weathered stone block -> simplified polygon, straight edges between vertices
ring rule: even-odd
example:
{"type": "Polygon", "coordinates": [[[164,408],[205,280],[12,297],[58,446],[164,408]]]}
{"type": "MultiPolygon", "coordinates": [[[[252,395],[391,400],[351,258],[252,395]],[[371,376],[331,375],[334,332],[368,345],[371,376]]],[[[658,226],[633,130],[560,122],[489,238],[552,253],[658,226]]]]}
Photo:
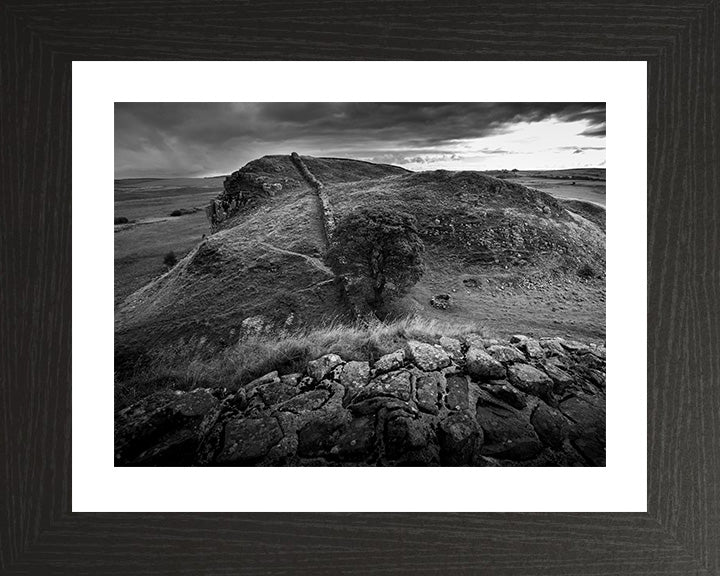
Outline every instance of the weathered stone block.
{"type": "Polygon", "coordinates": [[[250,465],[255,464],[263,458],[282,438],[282,432],[277,421],[274,417],[266,417],[255,419],[246,419],[241,417],[226,423],[224,445],[218,459],[218,463],[240,465],[245,464],[250,465]]]}
{"type": "Polygon", "coordinates": [[[343,359],[339,356],[335,354],[327,354],[317,359],[309,362],[308,361],[307,369],[307,373],[313,378],[318,381],[320,381],[326,377],[335,367],[343,363],[343,359]]]}
{"type": "Polygon", "coordinates": [[[359,402],[363,400],[379,396],[388,396],[397,398],[404,401],[410,400],[411,388],[411,377],[409,372],[403,370],[387,373],[375,378],[369,382],[366,386],[359,390],[355,398],[355,402],[359,402]]]}
{"type": "Polygon", "coordinates": [[[374,365],[375,374],[380,374],[399,369],[403,366],[405,358],[405,352],[402,350],[398,350],[394,352],[383,356],[376,361],[374,365]]]}
{"type": "Polygon", "coordinates": [[[494,345],[487,348],[487,352],[496,360],[503,363],[522,362],[526,361],[525,357],[518,349],[513,346],[498,345],[494,345]]]}
{"type": "Polygon", "coordinates": [[[436,346],[416,341],[407,341],[406,350],[409,359],[419,368],[426,371],[434,371],[450,365],[450,359],[447,353],[440,346],[436,346]]]}
{"type": "Polygon", "coordinates": [[[469,394],[467,377],[458,375],[448,376],[446,385],[447,393],[445,400],[446,406],[451,410],[468,410],[469,394]]]}
{"type": "Polygon", "coordinates": [[[466,412],[458,412],[450,415],[439,423],[438,430],[438,437],[440,445],[441,464],[448,466],[462,466],[471,464],[475,450],[481,446],[483,441],[483,432],[477,421],[466,412]]]}
{"type": "Polygon", "coordinates": [[[552,381],[547,374],[527,364],[516,364],[508,367],[508,380],[517,388],[529,394],[542,398],[548,398],[552,389],[552,381]]]}
{"type": "Polygon", "coordinates": [[[440,398],[445,387],[445,378],[441,372],[429,372],[420,374],[416,381],[416,394],[418,407],[422,410],[434,414],[438,414],[440,398]]]}
{"type": "Polygon", "coordinates": [[[466,364],[468,373],[474,378],[481,381],[504,378],[506,373],[503,365],[492,357],[482,349],[475,346],[471,346],[466,353],[466,364]]]}

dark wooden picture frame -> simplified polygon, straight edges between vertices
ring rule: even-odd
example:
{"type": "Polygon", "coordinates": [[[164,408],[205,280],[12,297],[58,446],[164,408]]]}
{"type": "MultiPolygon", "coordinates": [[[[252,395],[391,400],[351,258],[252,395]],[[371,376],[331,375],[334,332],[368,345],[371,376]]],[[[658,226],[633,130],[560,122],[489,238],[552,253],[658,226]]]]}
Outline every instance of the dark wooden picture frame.
{"type": "MultiPolygon", "coordinates": [[[[73,3],[6,0],[0,4],[0,376],[0,574],[325,574],[418,573],[518,575],[720,574],[720,329],[720,259],[717,255],[720,176],[720,4],[719,0],[679,2],[651,1],[448,2],[284,2],[214,1],[73,3]],[[71,357],[82,363],[82,350],[71,350],[71,61],[143,59],[312,60],[646,60],[648,67],[648,513],[626,514],[83,514],[71,513],[71,357]]],[[[446,486],[429,497],[441,498],[446,486]]],[[[622,394],[621,381],[611,393],[622,394]]]]}

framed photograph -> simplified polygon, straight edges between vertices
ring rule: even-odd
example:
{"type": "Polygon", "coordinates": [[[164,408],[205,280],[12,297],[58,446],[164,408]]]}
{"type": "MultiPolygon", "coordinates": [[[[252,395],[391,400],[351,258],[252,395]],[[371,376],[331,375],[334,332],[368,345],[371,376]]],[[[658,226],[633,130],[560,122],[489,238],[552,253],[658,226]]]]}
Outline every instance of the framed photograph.
{"type": "Polygon", "coordinates": [[[3,265],[3,474],[0,570],[4,573],[304,573],[443,572],[503,574],[711,574],[719,572],[716,426],[714,254],[718,102],[713,54],[718,30],[718,3],[676,6],[518,5],[511,18],[500,5],[446,7],[354,4],[336,7],[182,5],[169,12],[156,5],[78,7],[11,4],[0,11],[2,99],[3,265]]]}

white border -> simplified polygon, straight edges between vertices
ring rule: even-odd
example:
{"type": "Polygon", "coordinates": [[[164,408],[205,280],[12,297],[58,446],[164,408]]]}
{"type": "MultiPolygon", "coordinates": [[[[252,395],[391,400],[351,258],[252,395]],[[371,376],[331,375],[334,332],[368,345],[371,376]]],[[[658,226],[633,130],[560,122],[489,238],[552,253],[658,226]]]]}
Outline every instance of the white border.
{"type": "Polygon", "coordinates": [[[551,511],[646,512],[646,476],[646,62],[74,62],[73,67],[73,465],[72,511],[551,511]],[[608,354],[607,387],[607,468],[185,468],[113,468],[113,233],[109,223],[113,214],[114,101],[516,101],[607,101],[608,354]]]}

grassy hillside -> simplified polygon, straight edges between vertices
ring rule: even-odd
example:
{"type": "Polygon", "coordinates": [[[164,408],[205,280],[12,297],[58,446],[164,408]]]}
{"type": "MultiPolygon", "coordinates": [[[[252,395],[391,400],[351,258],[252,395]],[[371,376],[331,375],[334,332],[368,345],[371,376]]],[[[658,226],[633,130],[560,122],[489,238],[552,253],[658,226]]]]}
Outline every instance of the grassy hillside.
{"type": "Polygon", "coordinates": [[[385,164],[379,164],[351,159],[327,158],[318,158],[303,156],[306,166],[320,181],[327,185],[332,184],[376,179],[396,175],[408,175],[413,173],[401,167],[385,164]]]}
{"type": "Polygon", "coordinates": [[[129,224],[115,225],[114,249],[115,275],[115,301],[116,305],[133,292],[150,282],[164,271],[163,256],[172,250],[180,258],[198,243],[207,230],[207,221],[202,208],[222,190],[222,177],[203,179],[194,178],[174,179],[127,179],[115,181],[115,218],[128,218],[129,224]],[[200,210],[178,217],[169,216],[174,210],[191,209],[195,207],[200,210]]]}
{"type": "MultiPolygon", "coordinates": [[[[391,309],[387,320],[410,317],[447,326],[471,326],[473,330],[502,335],[519,332],[603,340],[605,332],[604,274],[605,264],[605,233],[597,214],[573,205],[569,209],[551,195],[481,173],[440,171],[413,173],[397,167],[350,160],[303,157],[310,171],[325,184],[338,218],[362,205],[385,205],[408,211],[416,215],[426,247],[427,272],[421,281],[391,309]],[[449,310],[438,310],[429,304],[431,296],[448,293],[453,299],[449,310]]],[[[299,334],[315,343],[326,340],[308,336],[314,328],[351,321],[324,257],[326,249],[317,200],[312,190],[303,182],[288,156],[269,156],[253,161],[242,169],[272,178],[297,180],[297,184],[242,210],[240,214],[223,223],[223,230],[197,243],[208,224],[194,232],[195,244],[172,270],[158,276],[118,305],[116,313],[116,368],[119,378],[131,383],[143,369],[155,374],[163,365],[167,374],[207,374],[216,368],[214,358],[224,357],[223,379],[232,370],[243,379],[265,368],[263,353],[243,347],[253,342],[297,341],[299,334]]],[[[282,347],[290,365],[301,356],[306,361],[310,348],[282,347]]],[[[163,209],[187,207],[175,198],[163,209]]],[[[185,222],[205,216],[201,213],[180,217],[185,222]]],[[[208,198],[217,195],[217,180],[213,191],[207,190],[208,198]]],[[[160,185],[153,181],[143,181],[143,187],[160,185]]],[[[312,354],[322,353],[313,343],[312,354]]],[[[363,354],[370,353],[366,342],[363,354]]]]}
{"type": "Polygon", "coordinates": [[[509,334],[519,331],[560,334],[568,333],[581,338],[603,338],[605,326],[604,302],[605,230],[578,211],[569,212],[561,203],[550,195],[478,173],[435,171],[330,186],[328,190],[339,217],[360,205],[381,203],[411,212],[417,217],[426,248],[427,271],[424,277],[396,307],[398,315],[410,313],[439,320],[481,323],[494,333],[509,334]],[[448,310],[437,310],[430,305],[430,298],[437,294],[449,294],[454,301],[448,310]],[[596,277],[588,278],[577,275],[581,269],[592,270],[596,277]]]}
{"type": "Polygon", "coordinates": [[[221,346],[237,340],[241,335],[264,331],[264,325],[295,327],[337,316],[343,309],[338,302],[332,274],[321,258],[325,250],[324,239],[314,196],[308,186],[301,185],[251,208],[236,218],[232,225],[200,242],[171,270],[127,298],[116,312],[117,337],[121,345],[126,342],[146,348],[185,340],[189,334],[206,338],[221,346]],[[252,319],[262,315],[262,325],[252,319]]]}

